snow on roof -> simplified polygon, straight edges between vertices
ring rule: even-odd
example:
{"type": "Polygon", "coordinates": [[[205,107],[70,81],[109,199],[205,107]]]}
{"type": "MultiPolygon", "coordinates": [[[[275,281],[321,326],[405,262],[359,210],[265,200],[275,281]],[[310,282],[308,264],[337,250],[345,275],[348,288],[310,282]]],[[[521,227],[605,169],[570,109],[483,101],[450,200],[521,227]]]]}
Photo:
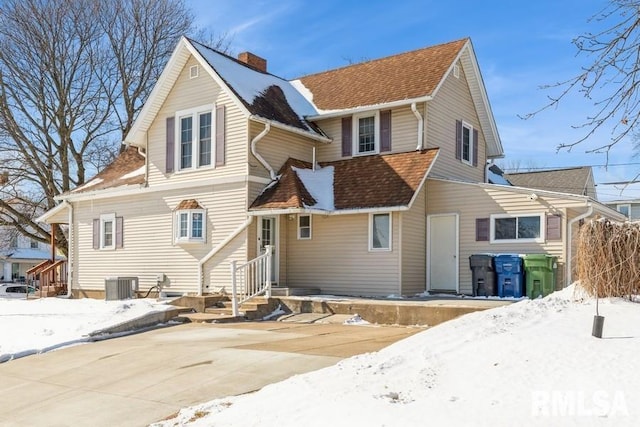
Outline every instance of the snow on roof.
{"type": "Polygon", "coordinates": [[[145,167],[144,165],[139,168],[135,170],[120,177],[121,180],[123,180],[131,178],[142,175],[145,173],[145,167]]]}
{"type": "Polygon", "coordinates": [[[489,183],[495,184],[506,185],[510,185],[512,184],[501,175],[492,171],[490,168],[488,171],[488,179],[489,183]]]}
{"type": "Polygon", "coordinates": [[[299,120],[307,130],[314,131],[304,120],[304,116],[314,115],[318,113],[313,105],[288,81],[268,73],[264,73],[251,68],[243,63],[195,41],[191,40],[192,44],[204,58],[250,109],[260,97],[266,97],[271,88],[276,87],[281,89],[288,105],[297,115],[299,120]]]}
{"type": "Polygon", "coordinates": [[[311,207],[322,210],[331,211],[335,210],[334,201],[334,166],[328,166],[323,168],[317,167],[316,170],[292,167],[293,171],[297,174],[300,180],[309,193],[317,203],[312,206],[305,206],[305,208],[311,207]]]}
{"type": "Polygon", "coordinates": [[[13,248],[6,251],[7,253],[7,257],[15,260],[20,259],[29,260],[27,259],[40,260],[45,260],[50,258],[50,252],[36,249],[26,248],[13,248]]]}
{"type": "Polygon", "coordinates": [[[88,182],[74,189],[73,191],[76,191],[83,190],[89,187],[94,186],[103,182],[105,181],[101,178],[94,178],[88,182]]]}

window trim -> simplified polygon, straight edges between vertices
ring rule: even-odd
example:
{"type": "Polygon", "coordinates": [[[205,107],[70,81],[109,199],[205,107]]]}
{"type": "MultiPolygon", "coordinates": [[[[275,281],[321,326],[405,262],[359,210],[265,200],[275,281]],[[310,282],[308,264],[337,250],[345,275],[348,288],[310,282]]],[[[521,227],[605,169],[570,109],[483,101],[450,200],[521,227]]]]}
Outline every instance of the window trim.
{"type": "Polygon", "coordinates": [[[116,250],[116,232],[117,234],[116,225],[116,217],[115,213],[111,213],[107,214],[100,214],[99,243],[100,241],[99,248],[101,250],[116,250]],[[112,224],[111,237],[111,244],[107,246],[105,243],[105,225],[110,222],[112,224]]]}
{"type": "Polygon", "coordinates": [[[181,209],[174,212],[174,238],[176,244],[202,243],[206,243],[206,228],[207,220],[206,209],[181,209]],[[193,237],[193,214],[202,214],[202,237],[193,237]],[[181,225],[181,214],[187,214],[187,237],[180,237],[181,225]]]}
{"type": "Polygon", "coordinates": [[[474,145],[477,141],[474,141],[474,129],[472,125],[463,120],[462,125],[460,139],[460,160],[464,163],[473,166],[474,162],[473,153],[474,155],[474,145]],[[469,158],[468,160],[464,158],[464,131],[466,127],[469,131],[469,158]]]}
{"type": "Polygon", "coordinates": [[[546,214],[543,212],[533,212],[531,213],[505,214],[492,214],[490,217],[490,244],[515,243],[545,243],[546,233],[546,214]],[[495,219],[514,218],[519,218],[523,217],[539,217],[540,228],[539,233],[540,237],[536,238],[517,238],[517,228],[516,231],[516,239],[495,239],[495,219]]]}
{"type": "Polygon", "coordinates": [[[369,214],[368,237],[368,248],[369,252],[391,252],[393,247],[393,217],[392,212],[378,212],[369,214]],[[373,248],[373,231],[374,217],[379,215],[384,215],[388,216],[389,220],[389,244],[387,248],[373,248]]]}
{"type": "Polygon", "coordinates": [[[370,111],[352,115],[352,149],[353,157],[380,154],[380,110],[375,111],[370,111]],[[359,152],[359,119],[374,117],[374,151],[359,152]]]}
{"type": "Polygon", "coordinates": [[[212,168],[215,168],[216,162],[215,138],[216,132],[216,108],[215,104],[208,104],[175,112],[174,147],[174,170],[176,173],[193,171],[212,168]],[[210,147],[211,154],[209,165],[200,165],[200,144],[201,140],[200,133],[200,116],[207,113],[211,114],[210,147]],[[181,131],[182,119],[189,117],[192,119],[192,158],[190,167],[182,167],[182,161],[181,150],[182,146],[181,131]]]}
{"type": "Polygon", "coordinates": [[[300,240],[311,240],[312,238],[312,215],[310,214],[298,214],[297,221],[297,239],[300,240]],[[309,225],[304,227],[301,226],[301,220],[304,216],[309,218],[309,225]],[[308,237],[303,237],[301,234],[301,230],[304,228],[308,228],[309,232],[309,233],[308,237]]]}

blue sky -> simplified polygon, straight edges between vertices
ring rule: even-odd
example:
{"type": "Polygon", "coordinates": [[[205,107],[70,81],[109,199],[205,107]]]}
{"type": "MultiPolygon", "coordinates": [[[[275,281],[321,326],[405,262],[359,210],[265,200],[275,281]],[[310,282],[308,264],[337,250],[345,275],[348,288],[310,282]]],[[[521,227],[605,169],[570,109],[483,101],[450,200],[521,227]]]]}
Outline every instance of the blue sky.
{"type": "MultiPolygon", "coordinates": [[[[233,53],[248,50],[267,59],[270,73],[292,79],[302,75],[467,37],[472,40],[506,155],[501,164],[508,167],[555,167],[585,165],[603,165],[608,161],[603,154],[585,154],[586,150],[608,143],[612,132],[607,127],[570,152],[556,152],[557,145],[578,140],[585,131],[571,128],[582,123],[594,110],[593,102],[576,95],[568,98],[556,109],[544,111],[532,119],[523,120],[518,117],[534,111],[545,105],[547,97],[559,92],[538,87],[571,78],[589,60],[585,55],[576,56],[577,50],[570,42],[573,38],[588,31],[595,31],[600,23],[588,20],[606,6],[606,0],[576,1],[539,0],[534,2],[497,0],[445,2],[441,0],[352,1],[325,0],[321,1],[285,0],[275,1],[187,0],[196,15],[198,25],[231,36],[233,53]]],[[[609,167],[595,166],[594,173],[598,184],[632,179],[640,170],[640,158],[634,157],[631,139],[620,143],[609,154],[609,167]]],[[[640,190],[626,189],[622,194],[613,186],[599,185],[599,198],[640,198],[640,190]]]]}

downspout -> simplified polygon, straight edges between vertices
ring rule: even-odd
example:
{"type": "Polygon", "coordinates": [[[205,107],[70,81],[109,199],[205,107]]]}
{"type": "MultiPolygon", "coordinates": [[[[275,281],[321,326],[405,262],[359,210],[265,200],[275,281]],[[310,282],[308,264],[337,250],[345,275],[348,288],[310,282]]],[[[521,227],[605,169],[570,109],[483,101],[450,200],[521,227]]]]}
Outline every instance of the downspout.
{"type": "Polygon", "coordinates": [[[67,293],[61,298],[72,298],[72,276],[73,278],[72,270],[72,251],[74,235],[74,228],[73,221],[74,219],[73,204],[65,200],[64,202],[68,207],[68,217],[69,229],[68,236],[67,265],[67,293]]]}
{"type": "Polygon", "coordinates": [[[254,156],[268,171],[270,175],[271,180],[276,180],[276,174],[272,167],[268,163],[258,152],[257,154],[256,146],[259,141],[270,131],[271,127],[271,123],[265,123],[265,127],[262,132],[252,139],[250,146],[251,146],[251,152],[254,156]]]}
{"type": "Polygon", "coordinates": [[[423,133],[424,121],[423,117],[417,109],[416,106],[416,102],[411,103],[411,110],[414,114],[417,120],[418,120],[417,139],[418,142],[416,150],[419,151],[424,148],[423,137],[423,133]]]}
{"type": "Polygon", "coordinates": [[[148,187],[149,172],[148,155],[147,157],[149,144],[148,139],[148,132],[146,132],[145,135],[145,146],[144,153],[141,152],[140,148],[138,148],[138,153],[142,155],[144,157],[145,161],[145,168],[144,187],[148,187]]]}
{"type": "Polygon", "coordinates": [[[567,260],[566,264],[567,266],[567,276],[566,286],[571,285],[572,281],[572,228],[573,224],[592,215],[594,210],[592,205],[588,202],[588,210],[584,213],[574,218],[568,222],[567,239],[567,260]]]}
{"type": "Polygon", "coordinates": [[[204,264],[226,246],[230,242],[242,232],[251,224],[253,220],[253,216],[249,216],[242,224],[215,247],[208,253],[199,261],[198,270],[198,281],[199,285],[198,296],[202,296],[204,292],[204,264]]]}

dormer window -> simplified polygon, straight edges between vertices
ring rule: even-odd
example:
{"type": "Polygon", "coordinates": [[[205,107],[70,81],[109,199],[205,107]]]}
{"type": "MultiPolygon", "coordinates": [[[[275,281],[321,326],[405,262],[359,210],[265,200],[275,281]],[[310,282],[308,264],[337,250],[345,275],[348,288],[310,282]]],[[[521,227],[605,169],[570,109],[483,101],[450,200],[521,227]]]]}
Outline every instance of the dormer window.
{"type": "Polygon", "coordinates": [[[353,130],[354,152],[356,155],[373,154],[380,152],[379,143],[380,139],[379,134],[379,112],[372,113],[367,113],[353,116],[354,123],[353,130]]]}

